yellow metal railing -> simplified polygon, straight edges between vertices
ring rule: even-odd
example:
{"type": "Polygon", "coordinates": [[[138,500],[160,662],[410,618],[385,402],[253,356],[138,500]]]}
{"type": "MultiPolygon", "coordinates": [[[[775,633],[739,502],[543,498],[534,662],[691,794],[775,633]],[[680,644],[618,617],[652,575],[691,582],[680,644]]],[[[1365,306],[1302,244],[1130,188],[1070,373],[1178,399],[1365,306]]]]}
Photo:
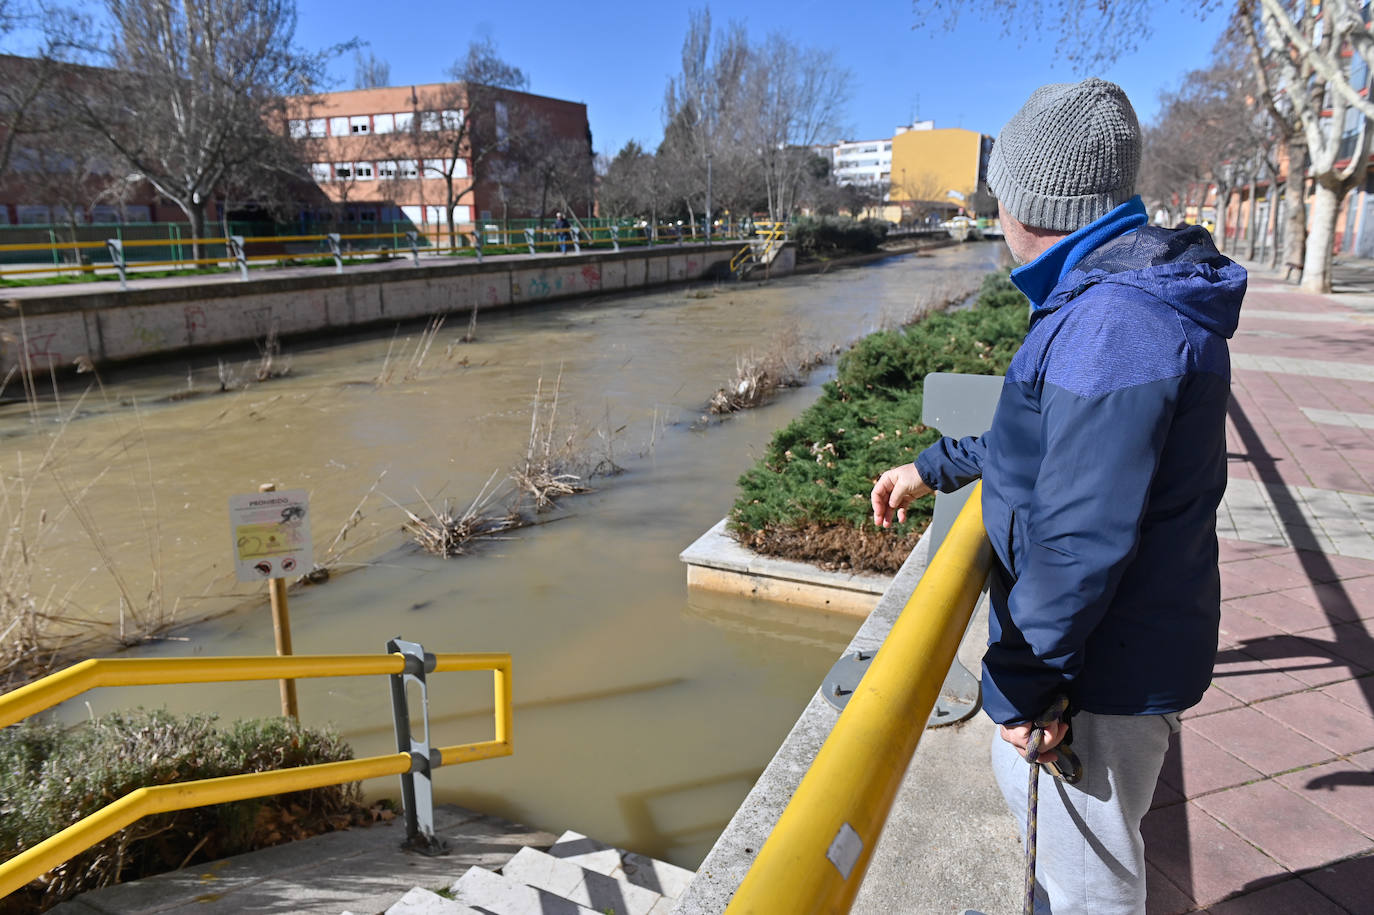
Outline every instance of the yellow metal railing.
{"type": "Polygon", "coordinates": [[[775,245],[786,239],[787,233],[787,224],[779,222],[761,222],[755,224],[756,239],[745,245],[731,260],[730,269],[732,273],[737,273],[752,259],[756,257],[755,245],[758,239],[762,239],[764,244],[763,252],[757,258],[764,261],[775,245]]]}
{"type": "MultiPolygon", "coordinates": [[[[410,752],[401,752],[367,758],[137,789],[0,865],[0,899],[144,816],[391,775],[406,775],[417,764],[410,752]]],[[[385,674],[400,675],[407,671],[407,656],[399,653],[384,655],[345,655],[155,659],[91,659],[0,696],[0,727],[7,726],[97,687],[308,678],[385,674]]],[[[504,652],[434,654],[433,672],[492,671],[494,686],[494,740],[437,748],[442,765],[451,765],[512,754],[511,658],[504,652]]]]}
{"type": "Polygon", "coordinates": [[[892,804],[965,631],[990,566],[991,552],[982,521],[980,483],[974,490],[780,818],[726,910],[726,914],[775,913],[782,915],[847,912],[852,904],[892,804]]]}
{"type": "MultiPolygon", "coordinates": [[[[338,234],[338,242],[393,240],[394,245],[342,251],[336,256],[349,258],[413,254],[419,247],[431,251],[460,247],[478,252],[484,247],[553,249],[561,245],[600,246],[651,246],[703,240],[704,234],[698,227],[663,224],[644,235],[648,227],[581,227],[575,242],[570,228],[541,227],[533,229],[536,240],[530,243],[521,229],[454,231],[441,228],[417,232],[418,244],[406,245],[398,232],[338,234]],[[487,240],[494,235],[498,241],[487,240]]],[[[187,268],[278,261],[291,258],[335,256],[334,251],[252,254],[234,255],[230,238],[177,238],[121,240],[122,250],[155,247],[181,249],[190,246],[225,248],[225,254],[155,260],[126,260],[122,266],[125,271],[157,267],[187,268]]],[[[49,265],[0,268],[0,277],[45,274],[120,272],[121,263],[55,263],[49,265]]],[[[107,250],[106,241],[49,242],[0,245],[0,253],[48,252],[54,256],[61,251],[107,250]]],[[[330,234],[258,236],[241,238],[243,246],[331,241],[330,234]]],[[[779,231],[776,237],[785,237],[785,227],[779,231]]]]}

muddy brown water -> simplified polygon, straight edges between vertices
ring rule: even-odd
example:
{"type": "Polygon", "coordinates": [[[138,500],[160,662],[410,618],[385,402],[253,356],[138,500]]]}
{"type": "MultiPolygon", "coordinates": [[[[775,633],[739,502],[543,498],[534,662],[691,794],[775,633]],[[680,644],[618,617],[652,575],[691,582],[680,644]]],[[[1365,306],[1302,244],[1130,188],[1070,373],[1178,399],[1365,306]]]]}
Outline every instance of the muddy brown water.
{"type": "MultiPolygon", "coordinates": [[[[853,340],[952,283],[968,284],[995,266],[999,245],[970,245],[848,270],[769,283],[676,289],[480,316],[476,343],[456,344],[467,316],[452,316],[418,370],[409,371],[419,329],[286,345],[291,375],[235,393],[168,398],[216,386],[215,356],[113,372],[85,396],[72,384],[32,409],[17,404],[0,411],[0,464],[12,493],[30,487],[24,522],[35,547],[35,590],[53,594],[69,614],[115,626],[123,603],[126,631],[135,628],[133,608],[176,608],[168,639],[129,649],[133,656],[272,654],[274,636],[260,586],[233,581],[226,500],[265,481],[310,491],[316,558],[384,471],[343,545],[348,573],[290,594],[291,621],[297,653],[378,653],[392,636],[420,642],[430,651],[500,650],[514,655],[515,755],[438,771],[438,797],[556,831],[570,828],[689,867],[698,865],[857,626],[852,619],[687,590],[678,553],[729,510],[736,481],[775,431],[813,401],[823,372],[771,405],[718,423],[697,424],[705,399],[733,373],[737,356],[789,332],[816,349],[853,340]],[[549,513],[553,520],[447,561],[416,552],[399,534],[400,504],[471,500],[494,470],[506,471],[525,451],[536,383],[549,388],[562,370],[559,411],[586,432],[609,421],[615,459],[626,471],[549,513]],[[55,470],[34,470],[56,437],[55,470]],[[393,381],[377,385],[390,351],[393,381]]],[[[394,751],[387,683],[380,677],[298,682],[302,721],[336,728],[360,756],[394,751]]],[[[71,701],[57,713],[67,720],[134,705],[213,713],[227,720],[278,713],[275,682],[100,690],[71,701]]],[[[432,740],[440,745],[491,737],[490,674],[449,674],[431,680],[432,740]]],[[[398,795],[394,779],[367,784],[374,795],[398,795]]]]}

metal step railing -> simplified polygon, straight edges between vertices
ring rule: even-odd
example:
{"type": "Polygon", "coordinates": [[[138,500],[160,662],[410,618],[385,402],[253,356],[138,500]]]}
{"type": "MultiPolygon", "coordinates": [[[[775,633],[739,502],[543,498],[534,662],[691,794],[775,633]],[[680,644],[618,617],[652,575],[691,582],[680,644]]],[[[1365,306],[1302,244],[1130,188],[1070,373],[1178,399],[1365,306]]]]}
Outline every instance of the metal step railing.
{"type": "Polygon", "coordinates": [[[389,654],[151,659],[90,659],[0,696],[0,728],[11,725],[89,690],[101,687],[379,675],[389,675],[398,751],[394,754],[137,789],[0,865],[0,899],[145,816],[392,775],[401,776],[408,847],[426,854],[440,853],[444,847],[434,831],[431,774],[436,768],[509,755],[513,753],[511,659],[508,653],[484,652],[429,654],[420,645],[396,639],[386,643],[389,654]],[[430,746],[426,677],[431,673],[492,671],[494,691],[494,739],[442,747],[430,746]],[[419,740],[411,733],[407,686],[419,687],[424,731],[419,740]]]}

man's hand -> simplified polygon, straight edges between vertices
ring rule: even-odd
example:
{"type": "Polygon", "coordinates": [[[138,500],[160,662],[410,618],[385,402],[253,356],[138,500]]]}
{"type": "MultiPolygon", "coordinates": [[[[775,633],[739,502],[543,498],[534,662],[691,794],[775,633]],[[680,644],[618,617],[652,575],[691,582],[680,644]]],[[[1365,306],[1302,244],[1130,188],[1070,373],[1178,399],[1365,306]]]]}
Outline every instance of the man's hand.
{"type": "MultiPolygon", "coordinates": [[[[1061,721],[1054,721],[1047,725],[1037,762],[1053,762],[1058,759],[1058,754],[1050,751],[1063,740],[1068,730],[1068,724],[1061,721]]],[[[1032,727],[1030,723],[1009,726],[999,725],[1001,738],[1015,747],[1020,755],[1025,758],[1032,727]]]]}
{"type": "Polygon", "coordinates": [[[905,464],[884,472],[874,485],[871,495],[875,526],[886,528],[891,525],[894,509],[899,523],[905,522],[907,508],[912,501],[934,492],[920,477],[914,464],[905,464]]]}

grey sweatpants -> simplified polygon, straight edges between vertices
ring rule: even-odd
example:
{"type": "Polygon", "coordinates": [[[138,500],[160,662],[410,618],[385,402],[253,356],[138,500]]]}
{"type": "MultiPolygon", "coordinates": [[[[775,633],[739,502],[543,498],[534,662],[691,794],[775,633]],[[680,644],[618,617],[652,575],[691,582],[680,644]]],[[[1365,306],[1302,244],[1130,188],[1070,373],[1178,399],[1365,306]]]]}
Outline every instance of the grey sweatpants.
{"type": "MultiPolygon", "coordinates": [[[[1071,786],[1043,772],[1039,781],[1036,915],[1144,915],[1146,896],[1144,846],[1139,825],[1150,806],[1170,737],[1179,727],[1178,715],[1120,716],[1077,712],[1072,719],[1073,746],[1084,768],[1082,780],[1071,786]]],[[[992,763],[995,777],[1025,840],[1028,764],[993,728],[992,763]]]]}

